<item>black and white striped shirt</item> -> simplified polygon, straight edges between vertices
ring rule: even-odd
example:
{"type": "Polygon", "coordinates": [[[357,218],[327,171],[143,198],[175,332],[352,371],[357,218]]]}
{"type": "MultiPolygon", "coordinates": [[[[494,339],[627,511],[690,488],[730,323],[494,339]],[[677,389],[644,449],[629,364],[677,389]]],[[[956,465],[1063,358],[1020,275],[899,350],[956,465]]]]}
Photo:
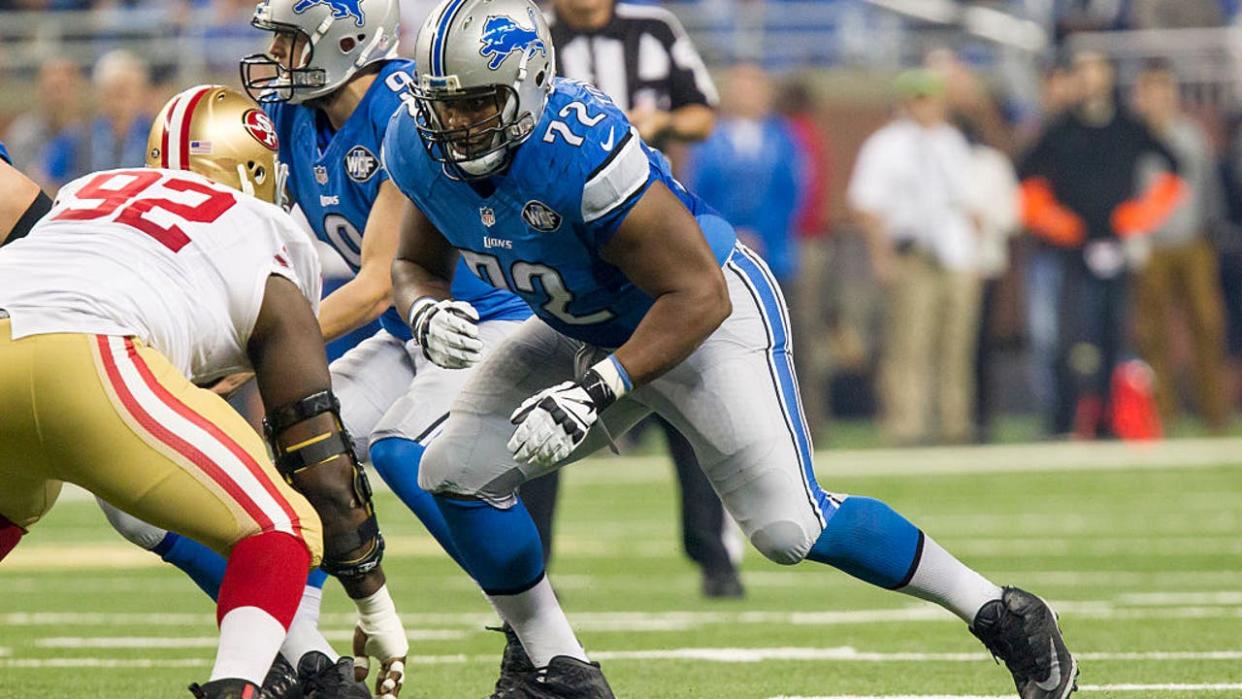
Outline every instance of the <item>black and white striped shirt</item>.
{"type": "Polygon", "coordinates": [[[573,29],[553,15],[549,18],[559,71],[562,76],[594,85],[606,94],[622,109],[628,111],[638,108],[671,111],[692,104],[716,105],[718,99],[716,89],[702,60],[679,21],[672,13],[660,7],[616,3],[611,21],[599,30],[583,32],[573,29]]]}

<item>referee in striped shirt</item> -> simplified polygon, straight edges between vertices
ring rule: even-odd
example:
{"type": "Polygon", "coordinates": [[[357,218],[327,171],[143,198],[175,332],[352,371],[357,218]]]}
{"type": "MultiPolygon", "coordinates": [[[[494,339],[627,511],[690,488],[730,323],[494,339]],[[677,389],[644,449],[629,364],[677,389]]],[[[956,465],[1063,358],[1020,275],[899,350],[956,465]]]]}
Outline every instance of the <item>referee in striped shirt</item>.
{"type": "MultiPolygon", "coordinates": [[[[613,0],[553,0],[550,22],[558,66],[563,76],[595,85],[624,110],[647,144],[662,148],[709,137],[715,122],[716,90],[702,60],[678,20],[666,10],[652,6],[617,3],[613,0]]],[[[655,418],[666,434],[681,486],[683,541],[687,555],[703,569],[703,593],[710,597],[737,597],[744,594],[733,557],[741,552],[741,544],[729,529],[723,506],[700,468],[689,442],[665,421],[655,418]]],[[[552,549],[552,524],[559,481],[559,471],[523,485],[522,497],[540,532],[547,560],[552,549]]]]}

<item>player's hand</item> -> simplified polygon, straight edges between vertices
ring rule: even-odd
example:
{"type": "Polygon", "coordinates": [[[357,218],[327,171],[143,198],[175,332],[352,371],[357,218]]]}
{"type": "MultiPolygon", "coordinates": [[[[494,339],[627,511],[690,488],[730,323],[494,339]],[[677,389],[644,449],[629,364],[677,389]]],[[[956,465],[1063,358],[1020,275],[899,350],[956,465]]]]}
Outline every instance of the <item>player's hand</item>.
{"type": "Polygon", "coordinates": [[[451,369],[469,368],[479,362],[482,356],[483,343],[479,338],[477,323],[479,319],[478,313],[470,303],[459,301],[423,298],[416,301],[411,309],[410,320],[414,340],[422,349],[425,356],[436,365],[451,369]]]}
{"type": "Polygon", "coordinates": [[[220,378],[208,385],[203,387],[218,395],[226,400],[230,399],[231,397],[255,376],[253,372],[241,372],[220,378]]]}
{"type": "Polygon", "coordinates": [[[521,404],[511,416],[511,422],[518,426],[507,446],[518,462],[539,466],[550,466],[567,458],[585,439],[587,434],[598,418],[599,412],[616,400],[617,395],[593,368],[578,382],[566,382],[539,392],[521,404]]]}
{"type": "Polygon", "coordinates": [[[395,628],[382,631],[377,629],[365,630],[361,621],[355,629],[353,643],[353,651],[355,666],[355,681],[364,683],[370,673],[371,657],[380,658],[380,670],[375,682],[375,695],[380,699],[398,696],[404,684],[404,670],[408,652],[408,641],[400,621],[395,619],[395,628]]]}

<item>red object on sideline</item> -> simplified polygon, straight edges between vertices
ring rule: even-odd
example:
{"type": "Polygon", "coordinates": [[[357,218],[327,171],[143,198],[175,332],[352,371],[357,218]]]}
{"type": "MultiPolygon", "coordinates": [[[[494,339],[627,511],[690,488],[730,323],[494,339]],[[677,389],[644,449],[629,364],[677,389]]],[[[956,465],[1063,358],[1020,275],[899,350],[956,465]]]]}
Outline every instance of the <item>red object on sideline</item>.
{"type": "Polygon", "coordinates": [[[218,624],[230,610],[252,605],[267,612],[287,629],[292,621],[301,598],[310,566],[311,557],[306,545],[301,539],[282,532],[268,532],[245,538],[236,544],[230,555],[218,596],[217,619],[218,624]]]}
{"type": "Polygon", "coordinates": [[[1129,441],[1148,441],[1161,439],[1163,435],[1161,422],[1154,395],[1154,373],[1150,366],[1141,360],[1132,360],[1121,363],[1116,369],[1112,378],[1112,430],[1119,438],[1129,441]]]}

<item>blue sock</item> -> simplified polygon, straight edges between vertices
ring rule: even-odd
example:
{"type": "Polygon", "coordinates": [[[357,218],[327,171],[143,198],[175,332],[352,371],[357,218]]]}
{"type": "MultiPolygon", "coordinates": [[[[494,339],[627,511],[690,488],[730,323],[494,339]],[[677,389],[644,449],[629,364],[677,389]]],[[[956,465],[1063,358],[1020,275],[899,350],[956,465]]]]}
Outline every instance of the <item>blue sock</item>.
{"type": "Polygon", "coordinates": [[[435,497],[418,486],[419,465],[425,448],[412,440],[396,437],[391,437],[377,441],[371,445],[369,452],[372,463],[378,473],[400,499],[418,518],[446,552],[465,570],[465,565],[449,532],[449,527],[435,497]]]}
{"type": "Polygon", "coordinates": [[[464,562],[464,567],[488,595],[512,595],[528,590],[544,577],[544,564],[540,537],[528,512],[520,501],[510,509],[500,509],[482,501],[457,499],[441,496],[435,496],[464,562]]]}
{"type": "Polygon", "coordinates": [[[319,568],[316,568],[309,573],[306,584],[307,586],[322,589],[328,577],[328,574],[319,568]]]}
{"type": "Polygon", "coordinates": [[[169,531],[160,543],[151,550],[167,562],[172,564],[189,576],[200,588],[213,599],[217,599],[220,585],[224,575],[226,561],[224,557],[200,543],[169,531]]]}
{"type": "MultiPolygon", "coordinates": [[[[198,587],[214,600],[218,598],[219,589],[227,563],[226,559],[211,549],[193,540],[168,531],[163,540],[151,550],[167,562],[172,564],[189,576],[198,587]]],[[[316,567],[308,576],[306,585],[322,589],[328,576],[325,572],[316,567]]]]}
{"type": "Polygon", "coordinates": [[[852,496],[847,498],[833,514],[827,526],[807,555],[808,559],[833,566],[868,583],[889,589],[898,589],[908,584],[921,556],[924,541],[923,532],[883,502],[869,498],[852,496]]]}

